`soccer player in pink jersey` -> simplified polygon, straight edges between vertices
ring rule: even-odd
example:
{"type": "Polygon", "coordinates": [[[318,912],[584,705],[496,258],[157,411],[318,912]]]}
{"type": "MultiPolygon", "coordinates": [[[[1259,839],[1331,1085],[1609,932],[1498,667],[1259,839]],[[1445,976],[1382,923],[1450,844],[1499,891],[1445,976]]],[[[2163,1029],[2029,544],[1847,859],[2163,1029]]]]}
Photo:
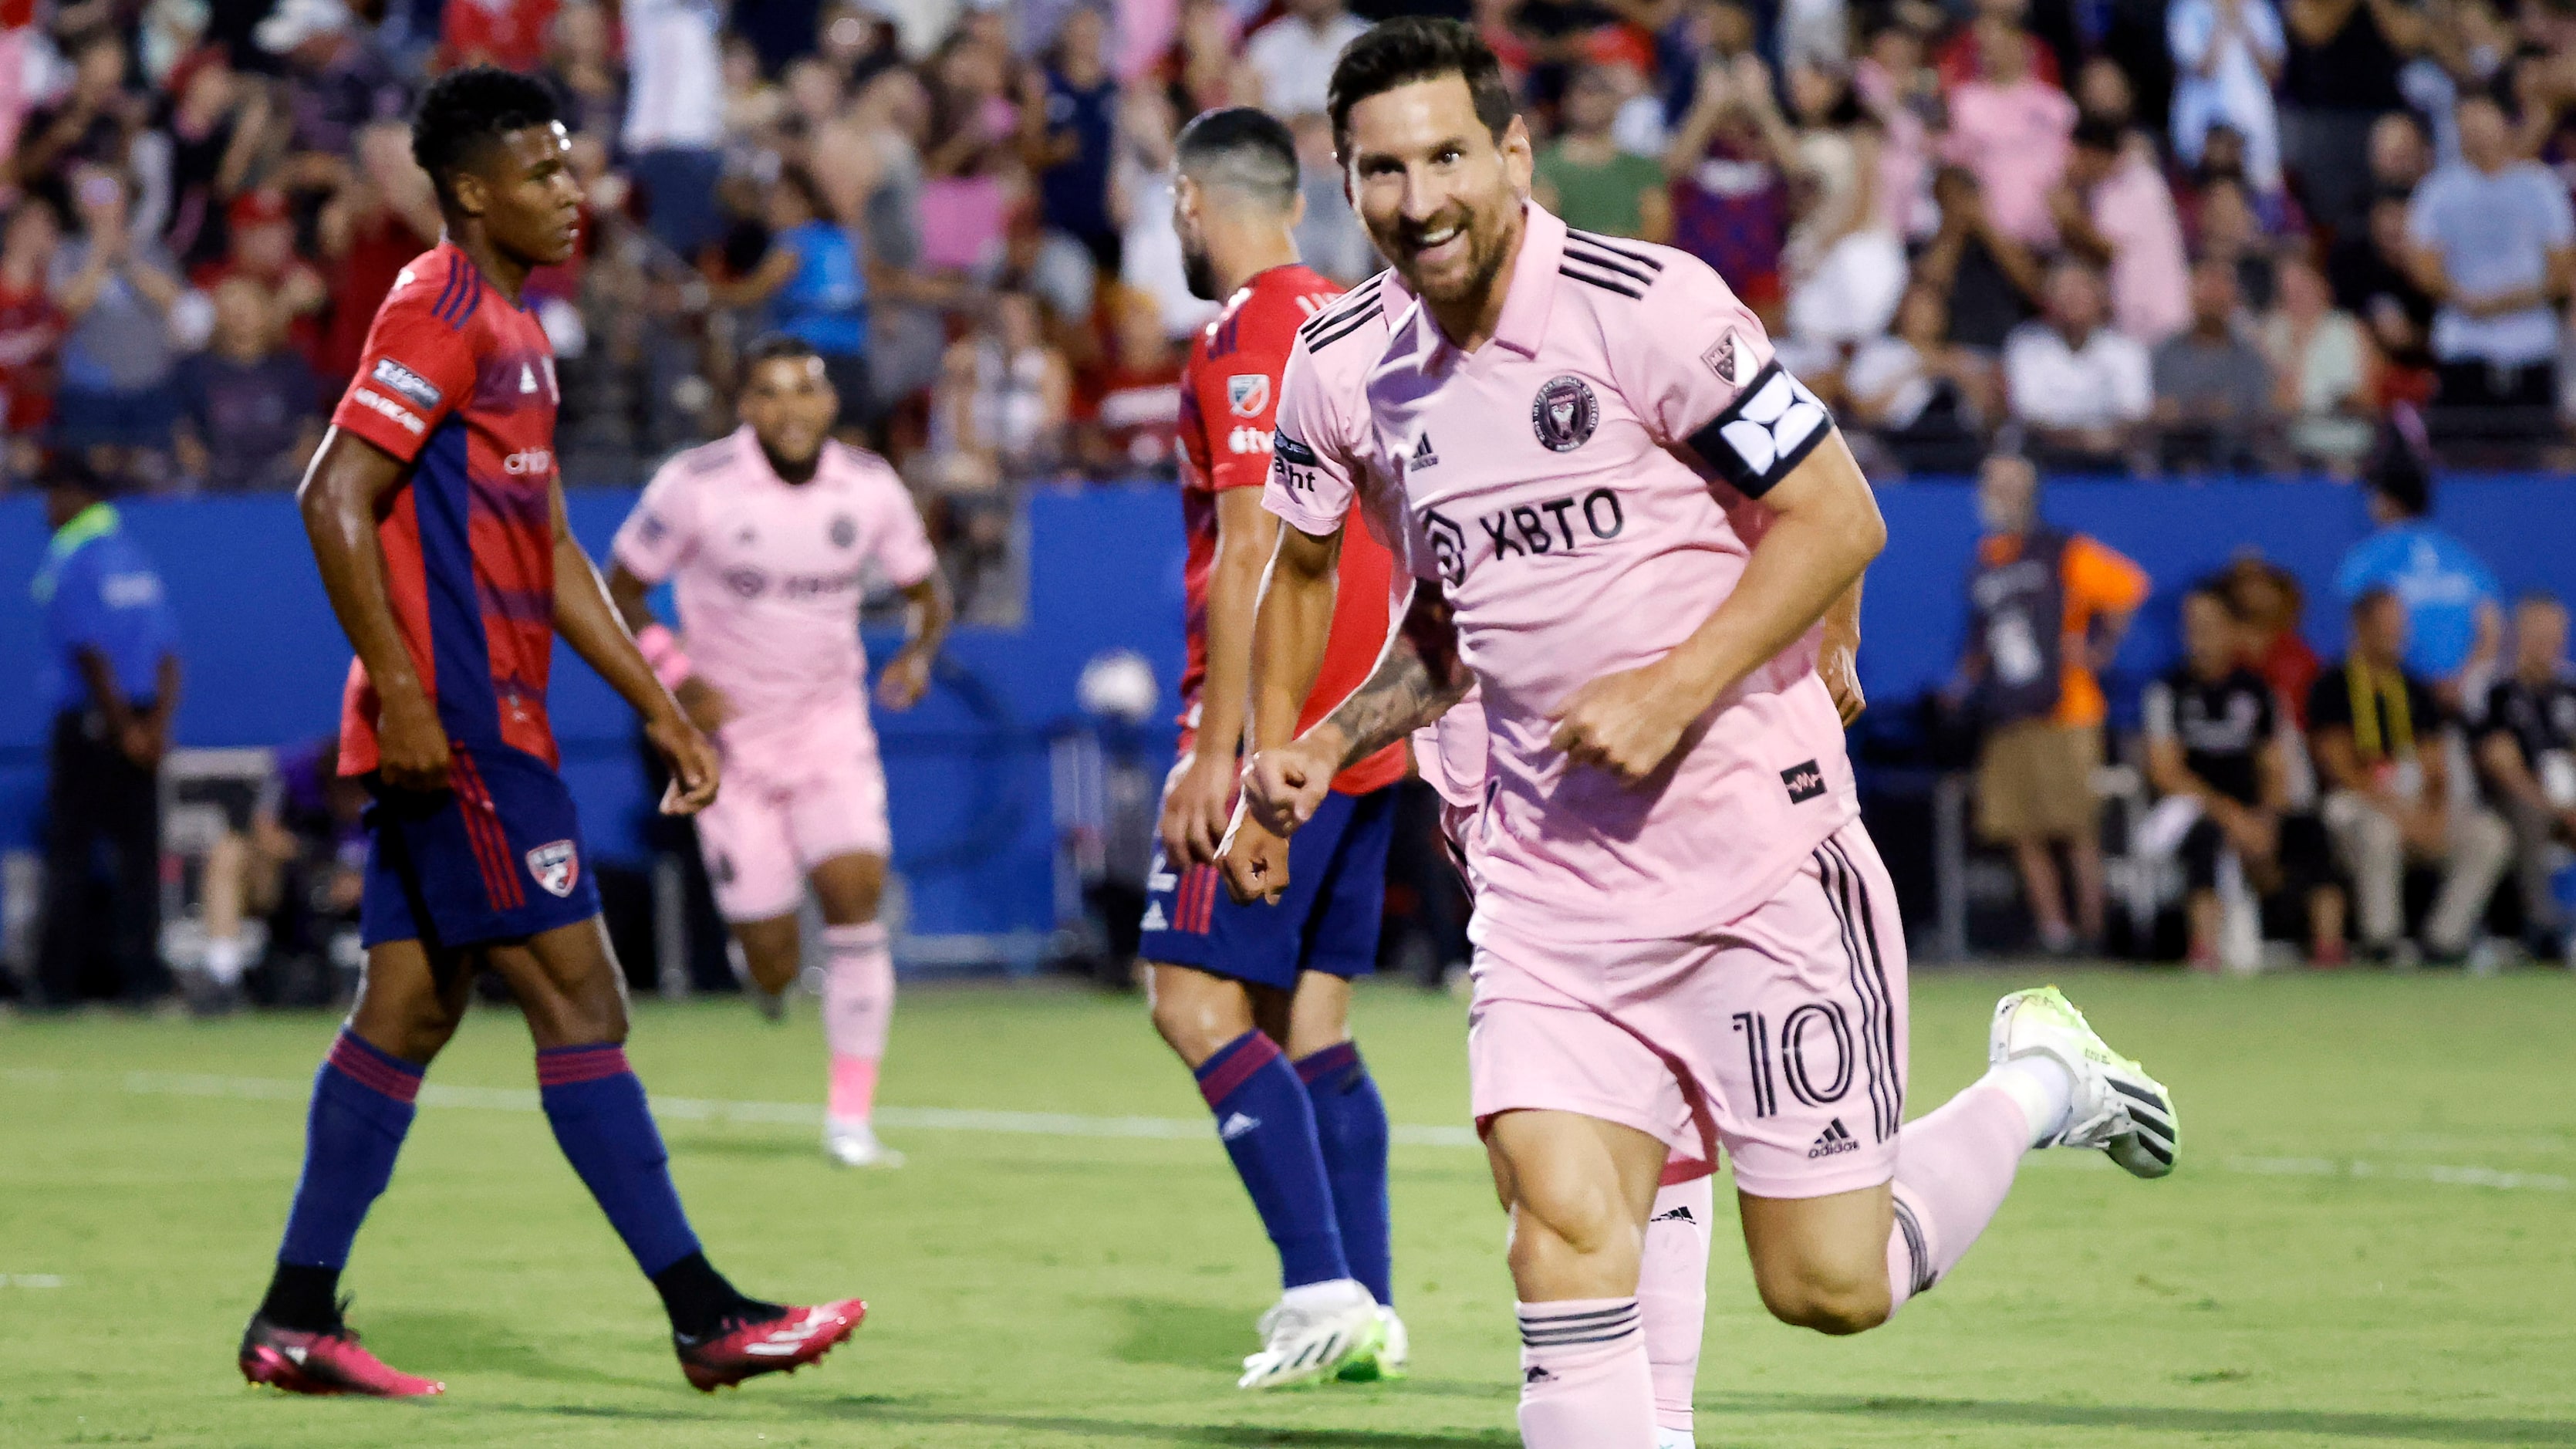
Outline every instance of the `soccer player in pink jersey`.
{"type": "Polygon", "coordinates": [[[615,538],[609,590],[655,668],[696,723],[718,744],[727,787],[697,818],[698,839],[718,899],[755,987],[774,996],[793,984],[803,956],[799,912],[809,885],[824,917],[823,1024],[831,1059],[824,1146],[844,1166],[899,1166],[902,1158],[874,1135],[871,1109],[896,991],[886,927],[876,918],[891,847],[884,777],[869,716],[859,613],[872,574],[906,596],[908,639],[879,677],[878,703],[907,710],[923,695],[952,611],[935,555],[907,490],[882,458],[827,438],[840,402],[815,349],[795,337],[772,334],[746,349],[740,429],[665,463],[615,538]],[[664,579],[672,581],[682,633],[656,621],[645,596],[664,579]]]}
{"type": "MultiPolygon", "coordinates": [[[[1392,541],[1400,537],[1394,465],[1377,451],[1365,393],[1366,375],[1411,297],[1394,272],[1381,272],[1339,300],[1296,338],[1284,369],[1265,502],[1272,512],[1347,518],[1356,510],[1371,533],[1392,541]]],[[[1641,1321],[1655,1386],[1659,1447],[1690,1444],[1693,1394],[1704,1322],[1714,1163],[1693,1154],[1677,1154],[1666,1166],[1650,1216],[1640,1266],[1641,1321]]],[[[1479,876],[1477,819],[1485,796],[1487,746],[1481,702],[1471,693],[1450,712],[1413,735],[1415,772],[1440,795],[1443,833],[1471,893],[1479,876]]],[[[1315,674],[1320,662],[1299,652],[1319,639],[1301,637],[1266,596],[1255,626],[1252,688],[1255,738],[1286,739],[1293,734],[1303,700],[1296,685],[1315,674]]],[[[1290,861],[1284,845],[1250,820],[1237,820],[1226,842],[1229,857],[1265,851],[1265,896],[1284,893],[1290,861]]]]}
{"type": "MultiPolygon", "coordinates": [[[[1639,1329],[1639,1255],[1658,1178],[1675,1152],[1729,1152],[1752,1273],[1766,1306],[1784,1321],[1836,1334],[1873,1328],[1957,1263],[2000,1205],[2023,1153],[2042,1145],[2096,1147],[2142,1178],[2170,1172],[2177,1138],[2171,1094],[2105,1044],[2054,988],[2011,993],[1997,1006],[1987,1076],[1926,1117],[1906,1125],[1904,947],[1891,887],[1859,818],[1835,703],[1816,671],[1819,619],[1884,544],[1884,522],[1827,413],[1776,361],[1759,323],[1707,266],[1675,250],[1575,233],[1529,201],[1531,146],[1491,52],[1464,25],[1399,19],[1354,42],[1337,63],[1328,111],[1359,213],[1418,301],[1397,319],[1366,384],[1378,446],[1400,469],[1404,559],[1423,584],[1372,680],[1291,744],[1262,750],[1246,771],[1246,804],[1271,830],[1291,831],[1343,757],[1438,716],[1474,683],[1490,729],[1489,798],[1481,814],[1470,1096],[1513,1226],[1509,1255],[1523,1338],[1522,1438],[1537,1449],[1649,1449],[1657,1440],[1651,1372],[1639,1329]]],[[[1291,551],[1332,549],[1342,518],[1288,516],[1273,588],[1323,571],[1287,566],[1291,551]]]]}

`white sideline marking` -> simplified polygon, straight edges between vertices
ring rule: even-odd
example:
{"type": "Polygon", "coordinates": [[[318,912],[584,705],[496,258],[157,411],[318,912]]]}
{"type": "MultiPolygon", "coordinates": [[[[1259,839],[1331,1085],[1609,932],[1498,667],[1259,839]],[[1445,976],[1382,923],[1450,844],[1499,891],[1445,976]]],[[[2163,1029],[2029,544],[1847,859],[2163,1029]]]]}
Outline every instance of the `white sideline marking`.
{"type": "MultiPolygon", "coordinates": [[[[896,1129],[1112,1139],[1199,1141],[1214,1131],[1208,1120],[943,1108],[880,1107],[875,1120],[896,1129]]],[[[2220,1170],[2235,1174],[2408,1181],[2509,1191],[2571,1192],[2576,1180],[2561,1174],[2501,1170],[2482,1166],[2429,1165],[2315,1157],[2232,1156],[2217,1160],[2220,1170]]],[[[128,1095],[304,1101],[311,1090],[309,1080],[135,1071],[114,1076],[128,1095]]],[[[655,1096],[651,1109],[661,1121],[819,1126],[824,1114],[820,1104],[655,1096]]],[[[542,1110],[539,1094],[531,1090],[428,1084],[418,1094],[421,1106],[534,1113],[542,1110]]],[[[1390,1127],[1391,1142],[1406,1146],[1470,1149],[1481,1145],[1471,1127],[1399,1124],[1390,1127]]],[[[70,1074],[50,1068],[0,1068],[0,1080],[16,1085],[72,1089],[79,1085],[70,1074]]],[[[2091,1153],[2052,1153],[2035,1160],[2053,1166],[2108,1167],[2108,1160],[2091,1153]]],[[[0,1285],[60,1286],[56,1283],[36,1283],[0,1277],[0,1285]]]]}
{"type": "Polygon", "coordinates": [[[66,1281],[61,1275],[47,1274],[0,1274],[0,1287],[9,1287],[33,1289],[52,1289],[64,1287],[66,1281]]]}

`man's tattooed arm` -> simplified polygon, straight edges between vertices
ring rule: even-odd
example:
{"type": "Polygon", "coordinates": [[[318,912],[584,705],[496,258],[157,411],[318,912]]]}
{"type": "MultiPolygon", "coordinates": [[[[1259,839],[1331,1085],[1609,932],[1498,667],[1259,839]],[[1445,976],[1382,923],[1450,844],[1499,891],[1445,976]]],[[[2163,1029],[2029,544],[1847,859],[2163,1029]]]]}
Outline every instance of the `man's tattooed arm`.
{"type": "Polygon", "coordinates": [[[1472,688],[1474,675],[1460,661],[1452,611],[1436,584],[1416,582],[1401,626],[1394,632],[1370,676],[1315,727],[1316,734],[1332,729],[1344,742],[1341,761],[1345,768],[1439,718],[1472,688]]]}

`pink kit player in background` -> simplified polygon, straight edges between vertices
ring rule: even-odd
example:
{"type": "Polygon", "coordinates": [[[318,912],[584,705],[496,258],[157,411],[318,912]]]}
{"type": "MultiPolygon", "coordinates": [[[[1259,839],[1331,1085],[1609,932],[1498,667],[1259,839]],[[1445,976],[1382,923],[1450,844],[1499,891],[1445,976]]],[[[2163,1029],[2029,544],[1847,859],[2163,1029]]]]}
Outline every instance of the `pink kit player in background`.
{"type": "MultiPolygon", "coordinates": [[[[755,985],[775,996],[794,980],[800,950],[796,924],[810,878],[825,910],[824,1024],[833,1059],[826,1147],[849,1165],[893,1165],[900,1157],[875,1142],[869,1118],[895,994],[886,928],[873,915],[891,844],[884,777],[870,716],[859,612],[872,581],[913,595],[923,614],[906,654],[889,667],[885,702],[904,708],[917,696],[947,611],[934,552],[906,488],[878,455],[828,440],[800,466],[782,460],[776,439],[765,441],[755,419],[725,438],[676,456],[658,472],[613,544],[621,603],[668,579],[678,608],[680,635],[647,623],[638,640],[691,708],[699,685],[719,700],[713,734],[724,761],[723,789],[696,824],[717,904],[740,942],[755,985]],[[919,674],[901,667],[917,654],[919,674]]],[[[753,369],[753,386],[825,387],[786,354],[753,369]]]]}

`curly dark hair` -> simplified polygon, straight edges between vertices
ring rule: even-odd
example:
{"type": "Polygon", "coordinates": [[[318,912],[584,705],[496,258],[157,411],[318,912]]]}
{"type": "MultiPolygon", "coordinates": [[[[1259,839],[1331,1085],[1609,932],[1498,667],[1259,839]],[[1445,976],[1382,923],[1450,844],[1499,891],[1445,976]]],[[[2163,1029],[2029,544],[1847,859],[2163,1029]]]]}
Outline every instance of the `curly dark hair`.
{"type": "Polygon", "coordinates": [[[555,96],[545,85],[529,77],[487,65],[477,65],[446,73],[430,85],[415,108],[412,125],[412,148],[415,159],[432,180],[442,201],[452,200],[450,177],[510,132],[557,122],[559,114],[555,96]]]}
{"type": "Polygon", "coordinates": [[[1337,155],[1348,157],[1348,115],[1356,103],[1409,84],[1456,74],[1468,85],[1478,118],[1499,143],[1519,107],[1496,56],[1474,29],[1462,21],[1405,15],[1380,23],[1349,43],[1339,55],[1329,82],[1327,108],[1337,155]]]}

